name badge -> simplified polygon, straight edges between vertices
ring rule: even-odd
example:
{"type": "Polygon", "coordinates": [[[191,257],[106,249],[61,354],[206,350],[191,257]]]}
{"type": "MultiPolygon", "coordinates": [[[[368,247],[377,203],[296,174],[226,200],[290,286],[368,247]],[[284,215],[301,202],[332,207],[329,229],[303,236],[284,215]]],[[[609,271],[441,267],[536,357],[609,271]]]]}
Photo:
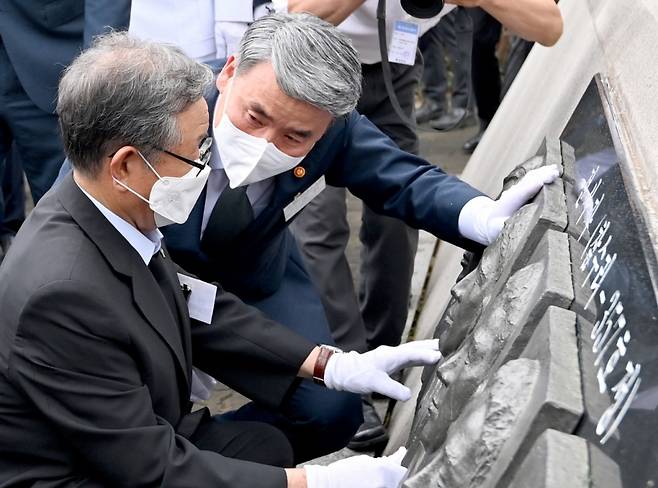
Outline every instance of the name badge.
{"type": "Polygon", "coordinates": [[[188,293],[186,299],[190,318],[200,321],[207,324],[211,324],[217,290],[217,286],[183,274],[178,273],[179,281],[182,287],[187,287],[188,293]]]}
{"type": "Polygon", "coordinates": [[[294,200],[283,209],[284,213],[285,221],[288,221],[300,211],[318,195],[326,188],[325,176],[321,176],[320,178],[302,193],[296,196],[294,200]]]}
{"type": "Polygon", "coordinates": [[[390,42],[388,52],[389,62],[409,65],[413,66],[415,63],[419,33],[419,25],[412,22],[396,21],[391,41],[390,42]]]}

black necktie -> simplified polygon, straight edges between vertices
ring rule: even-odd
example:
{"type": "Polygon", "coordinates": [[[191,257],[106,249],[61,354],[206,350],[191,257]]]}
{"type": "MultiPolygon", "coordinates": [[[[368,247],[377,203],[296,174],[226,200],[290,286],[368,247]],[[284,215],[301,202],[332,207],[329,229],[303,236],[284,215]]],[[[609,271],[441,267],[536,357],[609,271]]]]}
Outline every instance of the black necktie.
{"type": "Polygon", "coordinates": [[[178,324],[178,312],[175,300],[175,290],[172,289],[171,281],[169,277],[164,258],[160,250],[153,255],[148,266],[163,294],[163,297],[170,307],[174,319],[178,324]]]}
{"type": "Polygon", "coordinates": [[[211,213],[201,241],[201,249],[210,256],[215,255],[219,249],[224,249],[253,221],[253,210],[246,194],[247,185],[232,189],[228,185],[219,197],[211,213]]]}

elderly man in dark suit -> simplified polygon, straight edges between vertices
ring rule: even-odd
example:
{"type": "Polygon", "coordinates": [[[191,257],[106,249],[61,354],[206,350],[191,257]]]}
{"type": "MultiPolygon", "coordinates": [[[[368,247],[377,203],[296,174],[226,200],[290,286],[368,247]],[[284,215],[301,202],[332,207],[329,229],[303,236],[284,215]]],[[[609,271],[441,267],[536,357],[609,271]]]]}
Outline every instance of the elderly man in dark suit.
{"type": "Polygon", "coordinates": [[[65,148],[75,170],[39,202],[19,233],[0,270],[0,486],[73,486],[262,487],[397,486],[407,470],[400,466],[402,452],[387,458],[363,458],[301,469],[282,469],[293,465],[292,437],[271,425],[210,416],[206,408],[190,413],[190,380],[193,363],[260,403],[273,409],[283,408],[298,386],[300,377],[310,378],[340,393],[377,391],[405,400],[411,392],[388,376],[404,366],[436,363],[441,357],[437,341],[421,341],[365,354],[340,352],[311,341],[271,321],[216,286],[186,275],[171,262],[158,227],[185,221],[204,188],[209,172],[208,108],[202,96],[212,78],[211,71],[172,47],[135,40],[124,34],[112,34],[102,38],[68,68],[59,86],[58,110],[65,148]]]}

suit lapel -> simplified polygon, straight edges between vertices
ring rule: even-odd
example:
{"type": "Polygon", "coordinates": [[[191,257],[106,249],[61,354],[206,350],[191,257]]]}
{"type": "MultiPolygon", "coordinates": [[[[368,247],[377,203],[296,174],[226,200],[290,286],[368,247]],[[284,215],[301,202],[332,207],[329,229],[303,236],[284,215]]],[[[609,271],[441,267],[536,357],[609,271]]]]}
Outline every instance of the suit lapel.
{"type": "Polygon", "coordinates": [[[187,386],[189,386],[190,382],[187,359],[184,351],[183,334],[181,329],[184,325],[179,325],[171,313],[171,308],[165,301],[164,295],[152,291],[160,288],[149,269],[142,263],[142,267],[136,265],[131,276],[133,297],[136,304],[149,323],[158,333],[167,344],[176,358],[187,386]]]}
{"type": "MultiPolygon", "coordinates": [[[[176,359],[186,385],[182,394],[186,396],[189,392],[190,378],[187,365],[192,360],[183,348],[187,349],[179,331],[179,325],[173,318],[161,293],[153,293],[159,287],[152,274],[137,252],[110,223],[81,191],[69,173],[56,188],[60,202],[100,251],[114,271],[130,278],[134,302],[147,320],[169,347],[176,359]]],[[[186,332],[189,336],[189,322],[180,324],[186,332]]]]}
{"type": "Polygon", "coordinates": [[[181,325],[180,332],[184,353],[187,380],[191,377],[192,363],[191,327],[187,303],[180,287],[180,282],[178,278],[175,265],[171,262],[169,254],[163,243],[163,248],[166,256],[166,260],[169,264],[167,268],[169,281],[174,293],[175,303],[179,322],[181,325]]]}

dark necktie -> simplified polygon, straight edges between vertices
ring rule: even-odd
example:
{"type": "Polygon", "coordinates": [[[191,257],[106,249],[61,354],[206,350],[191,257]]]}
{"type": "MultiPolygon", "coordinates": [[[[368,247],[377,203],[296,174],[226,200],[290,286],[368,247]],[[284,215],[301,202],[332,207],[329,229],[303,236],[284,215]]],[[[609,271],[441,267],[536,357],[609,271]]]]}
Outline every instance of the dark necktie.
{"type": "Polygon", "coordinates": [[[234,240],[253,220],[253,210],[246,194],[247,185],[232,189],[228,185],[219,197],[211,213],[201,241],[201,249],[210,256],[215,255],[219,249],[224,249],[235,241],[234,240]]]}
{"type": "Polygon", "coordinates": [[[175,291],[172,287],[171,280],[169,277],[164,258],[160,250],[153,255],[148,266],[163,294],[165,300],[171,309],[172,315],[178,325],[178,312],[175,299],[175,291]]]}

